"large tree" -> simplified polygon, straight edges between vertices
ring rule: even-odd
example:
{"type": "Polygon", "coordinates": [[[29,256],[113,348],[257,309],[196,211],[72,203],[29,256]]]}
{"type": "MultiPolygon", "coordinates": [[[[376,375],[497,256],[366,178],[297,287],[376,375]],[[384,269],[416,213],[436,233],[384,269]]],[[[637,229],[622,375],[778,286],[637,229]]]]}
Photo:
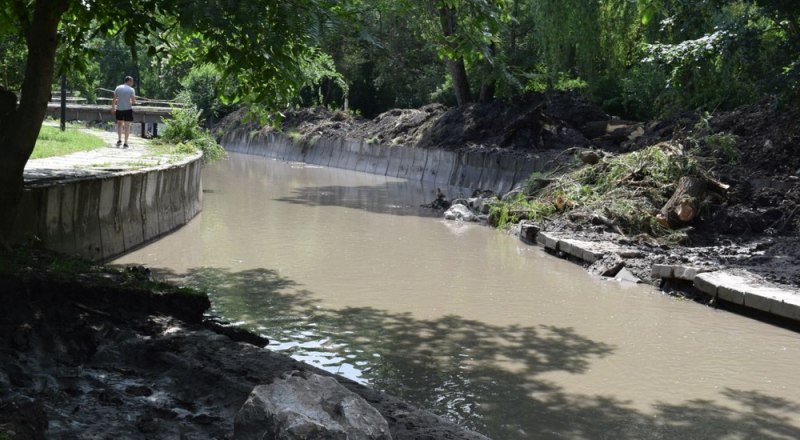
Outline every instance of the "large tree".
{"type": "Polygon", "coordinates": [[[17,101],[16,91],[0,88],[0,241],[7,242],[23,191],[23,173],[25,165],[33,150],[47,108],[56,69],[79,68],[87,55],[84,44],[97,35],[121,35],[136,56],[157,56],[169,53],[216,64],[221,67],[224,75],[235,77],[240,88],[236,94],[273,106],[285,104],[303,83],[303,67],[312,62],[317,52],[312,50],[307,31],[313,18],[331,8],[321,0],[258,0],[248,1],[207,0],[199,2],[188,0],[5,0],[0,5],[0,37],[15,33],[23,38],[27,51],[24,74],[17,101]],[[62,66],[56,66],[56,54],[60,47],[62,66]]]}

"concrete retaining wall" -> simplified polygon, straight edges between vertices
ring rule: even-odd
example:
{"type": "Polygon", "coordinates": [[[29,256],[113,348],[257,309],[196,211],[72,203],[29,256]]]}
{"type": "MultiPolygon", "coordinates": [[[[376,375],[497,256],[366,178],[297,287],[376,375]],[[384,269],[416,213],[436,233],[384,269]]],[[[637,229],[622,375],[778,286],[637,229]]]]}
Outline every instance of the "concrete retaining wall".
{"type": "Polygon", "coordinates": [[[31,185],[25,189],[14,231],[16,240],[23,240],[34,235],[40,239],[46,248],[72,255],[77,255],[96,261],[107,260],[182,226],[200,212],[202,204],[201,155],[196,155],[180,163],[165,167],[122,173],[111,176],[67,180],[31,185]]]}
{"type": "Polygon", "coordinates": [[[251,133],[244,130],[236,130],[223,137],[222,144],[227,151],[261,156],[287,161],[294,161],[421,181],[443,186],[453,186],[472,189],[492,190],[498,193],[508,192],[517,184],[525,181],[531,173],[546,170],[547,159],[542,155],[475,148],[467,148],[456,151],[370,144],[362,140],[352,140],[337,138],[313,138],[307,142],[295,142],[285,136],[275,133],[251,133]]]}

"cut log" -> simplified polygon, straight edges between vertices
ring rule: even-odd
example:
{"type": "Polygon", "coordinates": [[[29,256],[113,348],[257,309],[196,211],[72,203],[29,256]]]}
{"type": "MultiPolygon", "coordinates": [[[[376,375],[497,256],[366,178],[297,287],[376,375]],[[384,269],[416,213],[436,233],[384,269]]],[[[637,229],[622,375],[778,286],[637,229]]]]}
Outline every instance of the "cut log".
{"type": "Polygon", "coordinates": [[[671,229],[678,228],[684,226],[693,220],[699,214],[701,202],[704,198],[707,188],[707,180],[696,177],[682,177],[679,181],[676,189],[674,193],[661,210],[658,217],[662,225],[671,229]]]}

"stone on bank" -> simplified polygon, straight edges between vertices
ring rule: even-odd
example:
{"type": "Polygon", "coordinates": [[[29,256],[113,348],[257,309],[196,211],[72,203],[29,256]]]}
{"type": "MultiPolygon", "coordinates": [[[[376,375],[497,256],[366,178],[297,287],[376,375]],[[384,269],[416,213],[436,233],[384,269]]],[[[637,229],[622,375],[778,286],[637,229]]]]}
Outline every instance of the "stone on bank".
{"type": "Polygon", "coordinates": [[[255,387],[237,415],[234,427],[234,440],[259,440],[263,439],[286,440],[325,440],[329,439],[354,440],[391,440],[388,423],[377,410],[356,394],[348,390],[332,378],[309,373],[297,372],[269,384],[255,387]]]}

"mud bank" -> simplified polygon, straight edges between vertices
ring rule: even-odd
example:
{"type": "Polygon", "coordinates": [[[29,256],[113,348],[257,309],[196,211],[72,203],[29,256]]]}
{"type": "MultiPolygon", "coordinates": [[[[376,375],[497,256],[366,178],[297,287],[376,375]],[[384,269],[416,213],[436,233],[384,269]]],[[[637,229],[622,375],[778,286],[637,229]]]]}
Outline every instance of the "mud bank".
{"type": "MultiPolygon", "coordinates": [[[[78,439],[103,438],[148,439],[234,439],[234,420],[253,389],[289,374],[308,372],[331,377],[373,406],[388,423],[393,439],[486,439],[480,435],[466,431],[443,419],[397,399],[261,348],[269,341],[245,332],[232,329],[204,316],[209,304],[207,297],[149,281],[141,272],[121,272],[83,268],[84,275],[60,276],[34,270],[0,276],[0,400],[0,437],[20,439],[78,439]],[[131,277],[140,279],[130,285],[131,277]]],[[[51,269],[66,264],[58,258],[45,257],[51,269]]]]}

